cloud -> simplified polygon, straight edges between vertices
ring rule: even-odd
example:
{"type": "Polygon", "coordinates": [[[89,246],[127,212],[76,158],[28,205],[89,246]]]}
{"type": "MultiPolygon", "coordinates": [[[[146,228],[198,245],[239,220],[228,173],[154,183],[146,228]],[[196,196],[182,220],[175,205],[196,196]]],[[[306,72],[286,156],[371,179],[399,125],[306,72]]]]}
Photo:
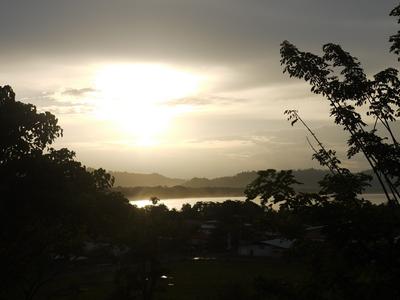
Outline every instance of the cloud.
{"type": "Polygon", "coordinates": [[[89,93],[92,93],[97,91],[98,90],[88,87],[85,88],[77,89],[72,88],[64,90],[61,94],[64,95],[73,96],[77,96],[77,97],[85,95],[89,93]]]}
{"type": "Polygon", "coordinates": [[[219,96],[207,95],[203,95],[205,96],[188,97],[177,99],[172,100],[167,102],[167,105],[173,106],[180,105],[191,105],[195,106],[214,105],[220,105],[235,104],[247,101],[246,99],[227,97],[219,96]]]}
{"type": "Polygon", "coordinates": [[[171,148],[168,156],[163,148],[157,155],[152,151],[138,151],[136,158],[127,150],[125,156],[115,155],[121,147],[105,152],[99,158],[95,152],[87,151],[84,157],[92,165],[106,165],[110,169],[126,169],[129,161],[132,171],[140,167],[147,171],[198,172],[200,176],[229,174],[245,169],[303,167],[309,167],[311,152],[305,140],[306,131],[290,127],[283,115],[284,109],[299,109],[302,117],[310,123],[327,146],[338,149],[342,155],[346,146],[340,129],[323,128],[319,122],[327,122],[330,107],[317,96],[313,96],[305,84],[282,73],[279,50],[281,40],[289,40],[305,51],[321,53],[321,45],[330,42],[337,42],[367,65],[366,71],[370,73],[395,63],[395,57],[387,54],[388,36],[396,31],[398,24],[387,14],[397,3],[393,0],[368,1],[356,0],[323,1],[319,0],[128,0],[74,0],[64,1],[44,0],[26,1],[3,1],[0,13],[0,40],[5,41],[2,46],[0,81],[9,83],[20,93],[25,93],[25,100],[70,120],[67,126],[71,143],[81,138],[85,141],[97,132],[100,138],[109,126],[92,125],[85,121],[76,126],[78,118],[74,114],[84,114],[92,110],[96,96],[91,84],[98,65],[124,63],[144,63],[167,64],[174,68],[189,70],[204,76],[210,85],[201,95],[170,101],[164,105],[192,105],[193,112],[177,116],[171,124],[175,129],[171,131],[178,141],[177,146],[171,148]],[[179,148],[181,140],[189,141],[188,150],[179,148]],[[42,94],[43,89],[51,92],[42,94]]]}
{"type": "Polygon", "coordinates": [[[62,92],[52,91],[37,93],[33,92],[31,95],[20,98],[20,101],[36,105],[39,111],[48,111],[56,115],[77,114],[85,114],[90,113],[93,109],[93,104],[89,103],[86,101],[79,99],[71,101],[68,97],[73,95],[75,97],[83,96],[87,93],[94,91],[93,89],[87,88],[81,89],[66,89],[62,92]]]}
{"type": "Polygon", "coordinates": [[[85,105],[81,105],[73,104],[71,105],[59,105],[47,106],[41,107],[40,111],[48,111],[56,115],[56,116],[61,115],[67,115],[78,114],[80,115],[89,113],[93,110],[92,107],[85,105]]]}

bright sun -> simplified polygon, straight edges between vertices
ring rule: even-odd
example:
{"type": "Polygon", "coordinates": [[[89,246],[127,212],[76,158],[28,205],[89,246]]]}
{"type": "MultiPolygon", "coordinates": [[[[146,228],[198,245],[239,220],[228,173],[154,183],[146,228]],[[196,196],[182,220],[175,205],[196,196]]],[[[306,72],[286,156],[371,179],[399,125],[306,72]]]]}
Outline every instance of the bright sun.
{"type": "Polygon", "coordinates": [[[99,94],[96,105],[95,115],[102,119],[111,121],[119,126],[132,139],[131,143],[136,145],[145,146],[152,146],[158,144],[161,136],[167,132],[171,121],[173,117],[182,112],[182,107],[168,105],[169,101],[190,96],[198,92],[199,88],[200,80],[199,76],[163,65],[149,64],[119,64],[117,65],[109,65],[101,67],[96,73],[95,82],[95,87],[99,94]]]}

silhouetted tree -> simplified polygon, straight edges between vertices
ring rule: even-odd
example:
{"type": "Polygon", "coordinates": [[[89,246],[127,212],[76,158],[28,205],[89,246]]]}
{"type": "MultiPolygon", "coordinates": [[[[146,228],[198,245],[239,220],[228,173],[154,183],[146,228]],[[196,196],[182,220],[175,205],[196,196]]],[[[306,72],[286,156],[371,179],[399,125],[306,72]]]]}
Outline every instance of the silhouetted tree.
{"type": "Polygon", "coordinates": [[[277,171],[273,169],[269,169],[264,171],[258,171],[258,177],[251,183],[247,186],[245,190],[245,194],[248,200],[252,200],[259,196],[261,199],[261,204],[264,205],[270,202],[272,206],[272,204],[277,204],[284,201],[288,201],[294,197],[296,193],[292,186],[294,184],[301,184],[296,181],[293,175],[291,170],[277,172],[277,171]]]}
{"type": "MultiPolygon", "coordinates": [[[[400,82],[397,69],[389,68],[374,75],[372,79],[368,79],[359,61],[338,45],[330,43],[323,46],[323,55],[319,56],[308,52],[303,52],[287,41],[281,43],[281,64],[285,65],[284,70],[292,77],[300,78],[310,83],[312,92],[323,95],[328,101],[331,107],[331,114],[334,118],[336,124],[341,125],[350,135],[347,142],[349,146],[347,154],[349,158],[359,153],[363,154],[372,168],[384,191],[389,202],[399,204],[400,196],[399,189],[400,183],[399,179],[400,169],[400,147],[391,125],[400,115],[400,82]],[[365,116],[373,120],[372,125],[368,125],[365,116]],[[377,124],[382,126],[383,130],[378,130],[377,124]],[[363,108],[366,112],[366,116],[362,114],[363,108]]],[[[325,149],[296,111],[286,111],[293,124],[298,121],[303,123],[317,142],[321,150],[315,151],[315,157],[334,172],[340,175],[341,170],[337,168],[337,159],[333,151],[325,149]]],[[[398,34],[391,37],[392,44],[391,51],[398,54],[398,34]]],[[[391,14],[397,16],[400,8],[396,7],[391,14]]]]}
{"type": "Polygon", "coordinates": [[[75,153],[67,149],[56,150],[50,147],[55,138],[61,136],[62,130],[58,125],[55,116],[49,113],[38,113],[34,105],[17,102],[10,86],[0,87],[0,191],[1,195],[0,206],[0,277],[0,297],[7,299],[34,299],[40,288],[56,275],[63,271],[73,257],[79,254],[83,241],[100,237],[117,240],[123,234],[130,216],[129,203],[121,194],[110,192],[113,180],[102,168],[91,172],[74,159],[75,153]]]}
{"type": "MultiPolygon", "coordinates": [[[[285,40],[281,46],[281,62],[284,66],[284,71],[291,76],[303,79],[311,84],[311,91],[322,95],[328,100],[335,123],[342,126],[350,135],[347,142],[349,146],[347,154],[349,159],[360,152],[364,155],[382,186],[388,201],[388,205],[375,206],[358,196],[368,184],[369,176],[362,174],[353,174],[341,165],[335,151],[327,149],[311,129],[295,110],[284,111],[292,125],[298,122],[302,123],[311,135],[316,147],[308,140],[314,152],[313,157],[332,172],[320,182],[321,190],[319,195],[295,193],[288,187],[279,187],[283,195],[281,208],[289,208],[289,213],[300,218],[304,227],[309,223],[322,226],[325,238],[320,241],[310,241],[299,237],[298,246],[310,267],[311,279],[300,289],[307,299],[397,299],[400,294],[395,278],[399,275],[400,267],[398,258],[399,246],[397,237],[400,232],[399,196],[400,152],[398,141],[392,125],[400,115],[400,83],[397,70],[390,68],[378,73],[371,80],[367,77],[357,59],[342,49],[339,45],[331,44],[323,45],[323,56],[301,51],[285,40]],[[366,122],[368,118],[373,121],[371,125],[366,122]]],[[[267,174],[261,174],[257,182],[267,182],[264,187],[253,182],[246,194],[251,196],[260,195],[271,198],[274,182],[268,179],[267,174]]],[[[399,33],[391,38],[392,46],[391,51],[399,54],[399,33]]],[[[285,298],[284,291],[276,291],[277,299],[285,298]]],[[[392,10],[392,15],[399,16],[400,6],[392,10]]],[[[279,190],[273,193],[280,195],[279,190]]],[[[288,185],[293,183],[286,181],[288,185]]]]}
{"type": "MultiPolygon", "coordinates": [[[[296,193],[290,185],[294,184],[292,176],[286,171],[278,172],[271,170],[259,172],[259,177],[247,187],[246,194],[250,200],[259,195],[264,203],[280,203],[279,217],[285,220],[294,218],[300,221],[298,226],[305,228],[310,225],[319,225],[323,233],[323,238],[319,240],[308,240],[305,234],[297,236],[295,253],[310,267],[310,279],[298,286],[282,287],[282,283],[273,284],[274,291],[269,282],[259,282],[260,286],[261,298],[288,299],[295,295],[301,299],[398,299],[400,295],[397,279],[400,273],[400,246],[398,239],[400,232],[399,183],[400,167],[400,150],[396,135],[391,127],[400,115],[400,82],[397,69],[390,68],[378,73],[369,80],[357,59],[342,49],[339,45],[331,44],[323,45],[323,56],[301,51],[285,40],[281,46],[281,62],[284,66],[284,71],[291,76],[303,79],[311,84],[311,91],[322,95],[328,100],[335,123],[342,126],[349,134],[347,155],[349,159],[360,152],[364,155],[382,186],[388,200],[386,204],[374,205],[359,196],[368,184],[370,177],[364,174],[354,174],[342,166],[334,150],[327,149],[313,131],[295,110],[284,111],[292,125],[299,121],[311,134],[313,142],[307,140],[314,152],[313,157],[330,170],[331,174],[326,175],[320,183],[321,189],[319,194],[296,193]],[[372,124],[367,124],[368,117],[372,124]]],[[[392,44],[391,51],[399,55],[400,32],[390,38],[392,44]]],[[[392,11],[391,15],[400,16],[400,5],[392,11]]]]}
{"type": "Polygon", "coordinates": [[[34,105],[15,101],[15,94],[10,86],[5,86],[0,88],[0,165],[4,165],[8,161],[37,153],[42,153],[44,149],[58,137],[62,136],[62,130],[57,123],[58,121],[55,116],[48,112],[42,113],[38,113],[34,105]]]}

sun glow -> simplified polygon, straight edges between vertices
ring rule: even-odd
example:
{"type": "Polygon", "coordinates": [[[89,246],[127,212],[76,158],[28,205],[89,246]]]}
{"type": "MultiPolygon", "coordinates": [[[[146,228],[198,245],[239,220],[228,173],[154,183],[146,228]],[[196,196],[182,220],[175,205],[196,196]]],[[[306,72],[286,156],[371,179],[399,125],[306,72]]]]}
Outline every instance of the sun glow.
{"type": "Polygon", "coordinates": [[[167,133],[173,118],[188,108],[170,105],[169,101],[195,95],[198,91],[201,77],[163,65],[145,64],[122,64],[103,66],[96,72],[95,85],[98,95],[95,113],[96,117],[110,121],[115,124],[129,136],[132,144],[142,146],[153,146],[159,144],[163,135],[167,133]]]}

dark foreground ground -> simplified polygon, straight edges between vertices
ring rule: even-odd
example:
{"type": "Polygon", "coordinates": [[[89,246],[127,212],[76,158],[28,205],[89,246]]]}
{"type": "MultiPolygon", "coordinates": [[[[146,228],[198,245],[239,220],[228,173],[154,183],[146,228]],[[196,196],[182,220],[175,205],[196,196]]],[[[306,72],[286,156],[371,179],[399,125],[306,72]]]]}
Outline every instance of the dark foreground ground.
{"type": "MultiPolygon", "coordinates": [[[[239,299],[253,293],[255,280],[261,276],[267,279],[284,279],[292,282],[301,281],[305,274],[303,267],[283,259],[236,258],[184,260],[169,263],[165,265],[166,273],[158,282],[154,299],[166,300],[228,299],[239,299]]],[[[45,288],[39,297],[44,299],[81,300],[95,299],[100,300],[109,300],[114,287],[115,266],[105,264],[93,266],[80,266],[70,273],[62,276],[45,288]]]]}

